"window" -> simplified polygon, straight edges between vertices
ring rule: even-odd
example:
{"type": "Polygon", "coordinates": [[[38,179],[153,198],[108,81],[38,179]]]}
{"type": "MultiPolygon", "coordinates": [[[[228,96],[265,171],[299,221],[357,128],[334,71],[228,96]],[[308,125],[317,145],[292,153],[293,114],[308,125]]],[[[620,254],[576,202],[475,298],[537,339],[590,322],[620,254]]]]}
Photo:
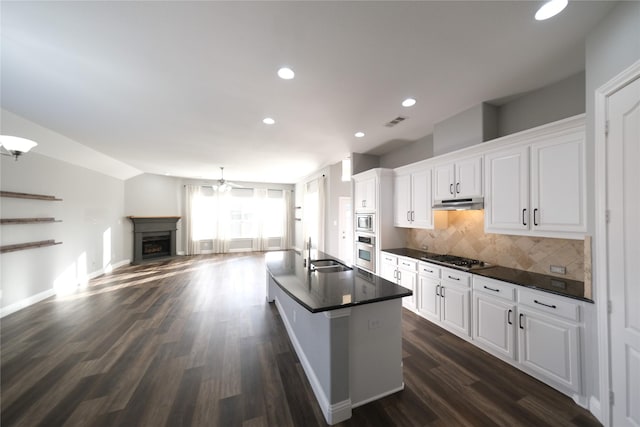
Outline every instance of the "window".
{"type": "Polygon", "coordinates": [[[256,221],[258,214],[254,197],[254,189],[234,188],[231,192],[229,209],[230,215],[230,225],[229,238],[252,238],[257,236],[257,232],[256,221]]]}
{"type": "Polygon", "coordinates": [[[211,188],[203,187],[198,195],[196,195],[193,201],[192,214],[192,220],[193,240],[212,240],[217,238],[218,206],[218,199],[211,188]]]}

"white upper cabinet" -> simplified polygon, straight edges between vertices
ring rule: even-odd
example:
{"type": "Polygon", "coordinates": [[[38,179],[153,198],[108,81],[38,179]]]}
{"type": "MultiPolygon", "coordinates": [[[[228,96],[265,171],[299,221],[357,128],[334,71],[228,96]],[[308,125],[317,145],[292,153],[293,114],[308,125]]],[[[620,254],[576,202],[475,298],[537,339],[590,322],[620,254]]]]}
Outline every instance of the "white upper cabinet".
{"type": "Polygon", "coordinates": [[[355,212],[371,212],[376,210],[376,177],[370,177],[361,180],[355,179],[355,187],[354,208],[355,212]]]}
{"type": "Polygon", "coordinates": [[[447,164],[437,165],[434,170],[434,194],[433,198],[436,200],[447,200],[459,198],[482,197],[482,157],[475,157],[447,164]]]}
{"type": "Polygon", "coordinates": [[[431,169],[421,169],[413,172],[406,172],[396,173],[394,180],[394,225],[398,227],[425,228],[434,228],[433,218],[431,190],[431,169]]]}
{"type": "Polygon", "coordinates": [[[411,198],[412,194],[411,181],[411,174],[407,173],[403,174],[397,174],[394,178],[394,225],[398,227],[411,227],[411,218],[412,202],[411,198]]]}
{"type": "Polygon", "coordinates": [[[489,154],[485,157],[486,185],[485,210],[486,230],[491,232],[509,230],[529,230],[529,164],[528,147],[525,146],[489,154]]]}
{"type": "MultiPolygon", "coordinates": [[[[581,239],[586,231],[585,134],[582,120],[576,127],[574,119],[572,128],[567,129],[567,122],[556,125],[558,129],[554,131],[554,124],[545,126],[544,132],[519,142],[515,137],[511,147],[493,151],[485,155],[485,231],[490,233],[532,235],[544,237],[574,238],[581,239]]],[[[503,141],[508,142],[508,136],[503,141]]]]}
{"type": "Polygon", "coordinates": [[[531,161],[532,221],[534,230],[549,231],[586,232],[585,211],[586,206],[585,173],[585,134],[581,132],[562,136],[544,141],[538,142],[531,145],[531,161]]]}

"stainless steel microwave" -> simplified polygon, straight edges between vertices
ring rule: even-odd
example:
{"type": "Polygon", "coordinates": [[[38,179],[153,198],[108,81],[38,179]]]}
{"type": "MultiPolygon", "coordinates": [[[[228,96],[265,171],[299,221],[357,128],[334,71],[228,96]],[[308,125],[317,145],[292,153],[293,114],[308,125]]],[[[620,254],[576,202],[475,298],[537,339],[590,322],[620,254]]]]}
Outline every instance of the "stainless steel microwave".
{"type": "Polygon", "coordinates": [[[356,218],[355,223],[355,231],[357,232],[374,233],[375,223],[375,218],[374,214],[368,213],[359,213],[354,217],[356,218]]]}

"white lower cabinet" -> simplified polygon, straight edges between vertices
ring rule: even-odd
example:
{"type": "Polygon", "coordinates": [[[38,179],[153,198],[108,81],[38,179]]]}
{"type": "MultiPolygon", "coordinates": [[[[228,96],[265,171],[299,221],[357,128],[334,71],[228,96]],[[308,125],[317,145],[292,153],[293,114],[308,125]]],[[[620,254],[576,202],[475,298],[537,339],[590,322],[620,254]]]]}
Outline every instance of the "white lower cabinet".
{"type": "Polygon", "coordinates": [[[475,275],[473,281],[473,340],[476,345],[568,395],[581,394],[580,337],[580,303],[567,298],[533,290],[525,289],[500,281],[475,275]]]}
{"type": "Polygon", "coordinates": [[[403,307],[416,312],[417,288],[418,275],[417,272],[417,261],[413,259],[382,252],[381,255],[381,262],[380,275],[385,279],[393,282],[408,289],[412,290],[413,294],[408,297],[404,297],[402,300],[403,307]]]}
{"type": "Polygon", "coordinates": [[[518,341],[518,361],[528,372],[542,380],[549,380],[553,383],[561,386],[568,391],[580,392],[581,388],[580,374],[579,339],[579,326],[548,315],[524,308],[520,308],[518,323],[519,332],[518,341]]]}
{"type": "Polygon", "coordinates": [[[515,341],[516,331],[514,321],[516,317],[516,308],[515,303],[506,301],[474,290],[473,301],[473,309],[474,315],[473,322],[473,338],[477,345],[495,354],[500,355],[508,359],[515,360],[516,355],[515,346],[515,341]]]}
{"type": "Polygon", "coordinates": [[[436,266],[432,264],[419,262],[419,303],[417,309],[419,314],[455,334],[466,338],[470,337],[470,291],[469,286],[471,274],[436,266]]]}

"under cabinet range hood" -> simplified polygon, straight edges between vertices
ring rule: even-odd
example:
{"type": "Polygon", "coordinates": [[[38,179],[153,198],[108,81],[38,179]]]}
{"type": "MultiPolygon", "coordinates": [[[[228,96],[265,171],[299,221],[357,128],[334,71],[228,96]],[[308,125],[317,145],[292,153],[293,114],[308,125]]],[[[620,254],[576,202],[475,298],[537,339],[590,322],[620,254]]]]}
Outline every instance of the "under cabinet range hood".
{"type": "Polygon", "coordinates": [[[433,206],[433,210],[442,211],[454,211],[469,210],[480,210],[484,209],[484,199],[479,197],[480,198],[465,198],[445,200],[434,200],[433,206]]]}

